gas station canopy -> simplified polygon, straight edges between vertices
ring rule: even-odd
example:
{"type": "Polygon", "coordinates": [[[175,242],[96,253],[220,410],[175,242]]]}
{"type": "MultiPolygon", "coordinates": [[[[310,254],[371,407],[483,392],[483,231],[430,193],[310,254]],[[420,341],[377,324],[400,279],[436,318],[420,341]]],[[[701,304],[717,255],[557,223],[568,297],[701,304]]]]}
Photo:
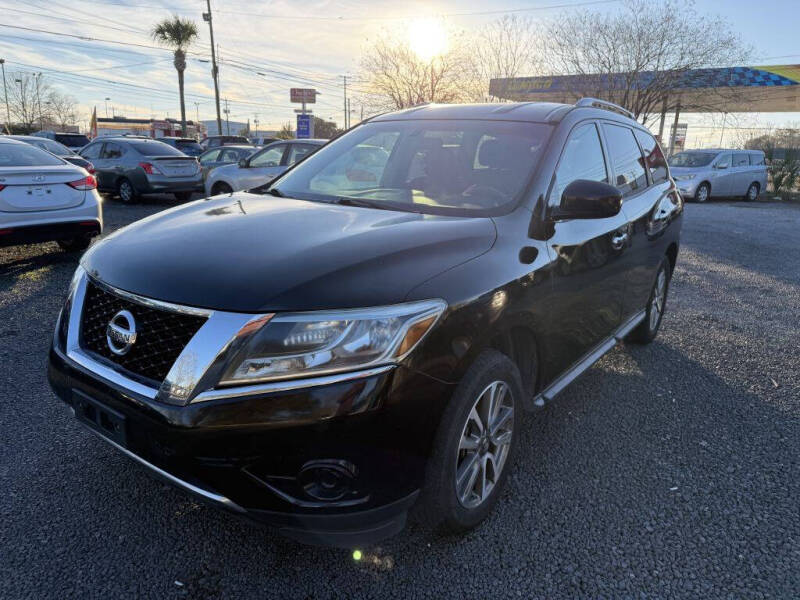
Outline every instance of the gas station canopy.
{"type": "MultiPolygon", "coordinates": [[[[676,76],[671,89],[680,99],[681,112],[800,112],[800,65],[711,68],[690,70],[676,76]]],[[[543,101],[573,103],[582,96],[602,93],[607,98],[617,100],[615,92],[621,95],[621,90],[634,88],[645,89],[652,84],[655,77],[654,72],[641,72],[633,85],[629,85],[630,74],[545,76],[492,79],[490,83],[490,96],[517,101],[543,101]]]]}

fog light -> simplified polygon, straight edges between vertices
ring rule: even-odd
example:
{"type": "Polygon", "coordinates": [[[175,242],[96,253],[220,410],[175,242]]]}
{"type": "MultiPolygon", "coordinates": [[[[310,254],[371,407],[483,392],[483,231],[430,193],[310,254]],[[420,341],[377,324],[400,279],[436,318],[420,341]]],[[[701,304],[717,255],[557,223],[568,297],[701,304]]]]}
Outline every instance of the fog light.
{"type": "Polygon", "coordinates": [[[354,491],[354,486],[358,471],[355,465],[345,460],[326,459],[312,461],[305,463],[297,477],[297,482],[308,496],[317,500],[326,501],[334,501],[343,499],[354,491]]]}

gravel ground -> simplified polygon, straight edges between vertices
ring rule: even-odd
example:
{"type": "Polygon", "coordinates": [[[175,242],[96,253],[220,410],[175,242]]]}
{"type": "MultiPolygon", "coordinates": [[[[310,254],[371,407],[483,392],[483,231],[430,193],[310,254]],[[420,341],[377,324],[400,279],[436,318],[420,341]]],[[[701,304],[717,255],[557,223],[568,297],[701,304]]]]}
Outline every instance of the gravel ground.
{"type": "MultiPolygon", "coordinates": [[[[359,562],[348,551],[300,546],[203,505],[150,478],[143,470],[80,427],[46,385],[45,363],[52,327],[77,259],[49,244],[0,250],[0,436],[3,444],[0,456],[0,598],[222,597],[542,597],[798,597],[800,593],[800,275],[800,207],[767,203],[713,203],[687,206],[682,248],[660,337],[648,347],[618,347],[566,391],[550,409],[528,418],[520,458],[503,499],[485,524],[463,539],[441,538],[414,527],[379,547],[365,549],[359,562]]],[[[106,203],[109,230],[170,205],[164,200],[132,207],[106,203]]]]}

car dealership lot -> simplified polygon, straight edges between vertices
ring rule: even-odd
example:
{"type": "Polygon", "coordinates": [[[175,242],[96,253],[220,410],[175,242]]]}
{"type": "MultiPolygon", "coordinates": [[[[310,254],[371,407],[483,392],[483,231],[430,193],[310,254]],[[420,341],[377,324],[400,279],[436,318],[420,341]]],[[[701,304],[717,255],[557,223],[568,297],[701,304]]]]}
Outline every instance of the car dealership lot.
{"type": "MultiPolygon", "coordinates": [[[[353,559],[348,551],[300,546],[196,502],[158,481],[78,425],[46,385],[45,362],[53,325],[77,259],[48,244],[0,249],[0,386],[5,392],[0,408],[0,484],[4,492],[0,500],[0,597],[126,596],[175,597],[285,596],[289,597],[612,596],[791,596],[800,588],[800,322],[799,205],[716,203],[687,206],[681,250],[662,331],[648,347],[620,346],[603,359],[544,412],[528,417],[517,465],[504,497],[486,524],[464,538],[440,538],[415,527],[353,559]]],[[[151,198],[136,206],[105,203],[107,232],[174,204],[166,199],[151,198]]]]}

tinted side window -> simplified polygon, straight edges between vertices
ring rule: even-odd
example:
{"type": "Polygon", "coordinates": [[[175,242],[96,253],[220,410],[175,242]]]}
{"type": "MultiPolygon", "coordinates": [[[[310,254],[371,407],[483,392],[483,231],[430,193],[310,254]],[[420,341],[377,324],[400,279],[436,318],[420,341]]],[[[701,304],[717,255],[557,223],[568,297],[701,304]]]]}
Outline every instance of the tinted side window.
{"type": "Polygon", "coordinates": [[[598,181],[608,183],[608,176],[601,144],[596,126],[590,123],[576,128],[571,134],[565,145],[556,173],[555,182],[550,199],[551,204],[556,205],[560,203],[564,189],[572,182],[579,179],[598,181]]]}
{"type": "Polygon", "coordinates": [[[654,185],[667,180],[667,162],[660,147],[653,136],[641,130],[635,130],[634,133],[644,153],[647,166],[650,171],[654,185]]]}
{"type": "Polygon", "coordinates": [[[101,143],[96,143],[88,146],[83,149],[80,153],[81,156],[88,159],[95,159],[99,158],[101,148],[103,144],[101,143]]]}
{"type": "Polygon", "coordinates": [[[644,160],[632,130],[627,127],[609,124],[604,124],[604,128],[608,145],[609,156],[616,179],[613,183],[621,192],[624,198],[647,186],[644,164],[644,160]]]}
{"type": "Polygon", "coordinates": [[[760,154],[750,154],[750,165],[755,165],[760,166],[765,165],[765,159],[764,155],[760,154]]]}
{"type": "Polygon", "coordinates": [[[217,149],[216,150],[212,150],[205,153],[198,161],[202,164],[206,164],[212,162],[217,161],[221,153],[221,150],[217,149]]]}
{"type": "Polygon", "coordinates": [[[734,153],[733,164],[734,167],[738,167],[749,166],[749,162],[748,155],[743,153],[735,154],[734,153]]]}

